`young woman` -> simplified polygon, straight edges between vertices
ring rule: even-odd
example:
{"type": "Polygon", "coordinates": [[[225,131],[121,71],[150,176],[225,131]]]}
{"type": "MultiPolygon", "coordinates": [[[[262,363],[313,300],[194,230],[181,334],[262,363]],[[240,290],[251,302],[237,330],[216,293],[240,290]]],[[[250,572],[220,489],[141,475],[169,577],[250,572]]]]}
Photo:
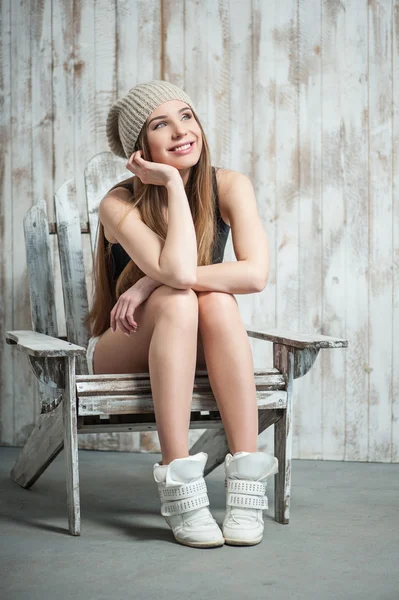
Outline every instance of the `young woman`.
{"type": "Polygon", "coordinates": [[[88,348],[89,368],[96,373],[120,373],[149,372],[157,427],[162,453],[162,462],[154,464],[153,473],[162,503],[161,511],[179,543],[196,547],[220,546],[224,544],[253,545],[262,540],[264,526],[262,511],[267,508],[266,477],[277,472],[277,459],[263,452],[257,452],[258,417],[251,348],[234,295],[260,292],[267,283],[269,262],[267,240],[257,210],[253,187],[248,177],[241,173],[212,167],[208,144],[191,99],[183,90],[165,81],[152,81],[136,86],[112,105],[107,120],[107,137],[112,152],[127,159],[127,168],[134,176],[112,187],[100,203],[94,302],[89,318],[92,336],[88,348]],[[206,485],[203,475],[208,454],[202,452],[190,457],[188,444],[191,402],[195,371],[204,368],[208,371],[210,383],[220,411],[231,453],[226,455],[227,509],[222,532],[210,512],[206,485]],[[237,261],[223,263],[224,250],[230,227],[237,261]]]}

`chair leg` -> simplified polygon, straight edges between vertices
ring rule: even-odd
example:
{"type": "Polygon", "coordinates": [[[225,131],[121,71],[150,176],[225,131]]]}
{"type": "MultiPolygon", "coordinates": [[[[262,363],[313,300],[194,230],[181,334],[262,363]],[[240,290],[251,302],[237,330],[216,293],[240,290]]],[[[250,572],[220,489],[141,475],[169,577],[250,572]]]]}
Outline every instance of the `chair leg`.
{"type": "Polygon", "coordinates": [[[55,409],[48,413],[43,413],[39,416],[38,421],[27,440],[18,457],[11,472],[11,479],[20,486],[27,489],[31,487],[57,456],[63,448],[63,411],[62,402],[55,409]]]}
{"type": "Polygon", "coordinates": [[[285,524],[289,524],[290,508],[291,472],[292,442],[292,407],[295,351],[293,348],[277,344],[274,344],[274,366],[287,376],[287,404],[281,419],[274,424],[274,443],[275,455],[279,462],[279,470],[275,477],[275,520],[280,523],[285,524]]]}
{"type": "Polygon", "coordinates": [[[193,445],[190,449],[189,454],[193,455],[199,452],[205,452],[208,454],[208,458],[206,466],[204,470],[204,477],[224,462],[225,457],[229,450],[224,428],[222,427],[217,429],[207,429],[193,445]]]}
{"type": "Polygon", "coordinates": [[[66,386],[65,390],[63,419],[64,423],[64,438],[67,497],[69,532],[76,536],[80,535],[80,505],[79,482],[78,447],[77,422],[76,394],[75,383],[75,356],[65,358],[66,364],[66,386]]]}
{"type": "Polygon", "coordinates": [[[289,524],[290,497],[291,479],[291,449],[288,447],[292,436],[287,435],[287,413],[285,410],[283,417],[274,424],[274,442],[275,456],[278,458],[279,470],[275,475],[274,501],[275,507],[275,520],[282,524],[289,524]]]}

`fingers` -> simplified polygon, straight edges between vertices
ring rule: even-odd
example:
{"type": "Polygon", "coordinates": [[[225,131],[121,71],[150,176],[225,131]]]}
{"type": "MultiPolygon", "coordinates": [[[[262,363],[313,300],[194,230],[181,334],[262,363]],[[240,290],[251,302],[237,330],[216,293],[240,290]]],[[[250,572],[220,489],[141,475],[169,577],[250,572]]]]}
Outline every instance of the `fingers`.
{"type": "Polygon", "coordinates": [[[142,151],[137,151],[139,152],[136,152],[133,160],[134,160],[140,165],[144,163],[145,162],[141,155],[140,155],[137,153],[142,151]]]}
{"type": "Polygon", "coordinates": [[[136,152],[134,152],[129,158],[126,165],[126,168],[135,174],[137,174],[138,163],[136,161],[135,163],[135,158],[136,152]]]}
{"type": "Polygon", "coordinates": [[[118,324],[123,333],[127,334],[128,336],[130,333],[130,329],[126,321],[125,322],[125,317],[126,309],[125,304],[121,298],[118,301],[119,306],[117,310],[116,317],[117,324],[118,324]]]}
{"type": "Polygon", "coordinates": [[[130,333],[131,331],[135,332],[137,329],[137,324],[133,318],[133,311],[134,309],[130,307],[128,303],[124,302],[121,312],[119,316],[119,324],[122,324],[125,329],[130,333]],[[127,314],[129,310],[129,315],[127,314]]]}
{"type": "Polygon", "coordinates": [[[133,153],[129,158],[126,166],[132,171],[135,167],[137,170],[138,165],[143,163],[144,162],[141,156],[142,151],[140,150],[133,152],[133,153]]]}
{"type": "Polygon", "coordinates": [[[135,308],[133,304],[121,296],[111,312],[111,329],[115,332],[117,325],[125,335],[130,335],[131,331],[136,332],[138,327],[138,325],[133,316],[135,308]]]}
{"type": "Polygon", "coordinates": [[[134,307],[131,305],[129,305],[126,312],[125,317],[126,320],[130,327],[136,330],[138,326],[136,321],[135,321],[133,316],[134,314],[134,307]]]}
{"type": "Polygon", "coordinates": [[[115,332],[116,328],[116,321],[115,317],[116,313],[117,305],[116,303],[110,314],[110,326],[113,332],[115,332]]]}

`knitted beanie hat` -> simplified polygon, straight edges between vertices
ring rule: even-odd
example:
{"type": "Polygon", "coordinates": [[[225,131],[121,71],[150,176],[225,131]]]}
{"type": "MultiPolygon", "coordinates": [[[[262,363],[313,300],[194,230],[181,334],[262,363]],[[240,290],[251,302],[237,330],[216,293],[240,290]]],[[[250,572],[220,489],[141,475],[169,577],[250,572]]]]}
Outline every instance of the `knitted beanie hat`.
{"type": "Polygon", "coordinates": [[[124,158],[129,158],[134,151],[139,134],[149,115],[161,104],[170,100],[180,100],[187,103],[195,110],[190,97],[181,89],[169,82],[161,80],[153,80],[147,83],[138,84],[123,97],[114,102],[109,111],[106,123],[106,133],[109,146],[113,153],[124,158]]]}

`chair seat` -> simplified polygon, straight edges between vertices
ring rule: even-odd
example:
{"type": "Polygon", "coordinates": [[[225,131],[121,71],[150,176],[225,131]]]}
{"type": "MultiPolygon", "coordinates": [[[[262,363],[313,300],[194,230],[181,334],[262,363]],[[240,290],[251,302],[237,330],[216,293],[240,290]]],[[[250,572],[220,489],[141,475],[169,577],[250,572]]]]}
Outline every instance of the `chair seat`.
{"type": "MultiPolygon", "coordinates": [[[[77,375],[76,381],[78,416],[99,415],[113,415],[154,413],[149,373],[135,373],[133,374],[125,374],[77,375]]],[[[259,409],[280,409],[286,407],[287,400],[286,383],[283,375],[275,368],[264,370],[255,370],[254,375],[259,409]]],[[[207,371],[196,371],[194,382],[192,401],[192,411],[217,411],[218,407],[211,388],[207,371]]]]}

